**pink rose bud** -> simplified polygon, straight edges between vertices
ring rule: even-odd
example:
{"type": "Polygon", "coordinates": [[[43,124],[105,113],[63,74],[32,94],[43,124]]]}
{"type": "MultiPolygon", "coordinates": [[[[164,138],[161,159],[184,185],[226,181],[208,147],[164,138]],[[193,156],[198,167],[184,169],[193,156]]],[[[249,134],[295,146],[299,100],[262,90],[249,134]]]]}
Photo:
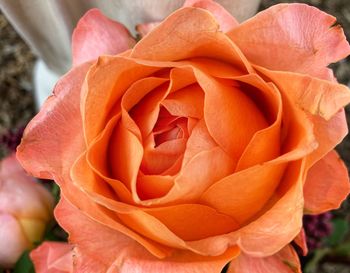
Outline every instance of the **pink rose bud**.
{"type": "Polygon", "coordinates": [[[0,162],[0,255],[0,267],[9,268],[13,266],[24,250],[31,248],[34,242],[40,241],[44,233],[47,222],[51,219],[53,206],[54,203],[53,198],[48,191],[31,177],[26,174],[16,159],[15,154],[12,154],[0,162]]]}

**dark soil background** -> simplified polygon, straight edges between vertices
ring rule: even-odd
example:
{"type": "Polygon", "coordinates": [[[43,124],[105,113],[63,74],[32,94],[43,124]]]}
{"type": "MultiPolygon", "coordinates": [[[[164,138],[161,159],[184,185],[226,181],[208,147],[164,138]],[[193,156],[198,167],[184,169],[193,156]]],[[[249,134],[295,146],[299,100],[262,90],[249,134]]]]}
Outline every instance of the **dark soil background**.
{"type": "MultiPolygon", "coordinates": [[[[9,135],[14,137],[16,143],[16,134],[21,131],[34,114],[35,110],[33,91],[32,73],[35,57],[28,47],[17,34],[0,11],[0,159],[9,152],[9,135]]],[[[310,0],[294,1],[262,0],[260,9],[264,9],[272,5],[283,2],[300,2],[309,4],[317,7],[326,12],[335,16],[344,29],[349,41],[350,39],[350,0],[310,0]]],[[[316,273],[350,273],[350,256],[343,259],[327,259],[327,257],[321,261],[316,273]]],[[[338,63],[331,65],[339,82],[344,84],[350,86],[350,57],[338,63]]],[[[337,148],[349,168],[350,166],[350,136],[348,136],[337,148]]],[[[336,215],[348,219],[350,214],[350,199],[344,203],[342,208],[334,213],[336,215]]],[[[350,121],[350,106],[347,110],[348,121],[350,121]]]]}

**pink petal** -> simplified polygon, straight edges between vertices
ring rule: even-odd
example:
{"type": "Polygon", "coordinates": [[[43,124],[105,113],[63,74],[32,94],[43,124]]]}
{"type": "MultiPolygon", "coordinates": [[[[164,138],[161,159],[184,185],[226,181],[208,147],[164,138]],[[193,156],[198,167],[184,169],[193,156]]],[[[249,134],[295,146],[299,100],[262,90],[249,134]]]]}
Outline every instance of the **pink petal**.
{"type": "Polygon", "coordinates": [[[228,33],[230,37],[238,46],[252,63],[274,70],[281,70],[305,73],[314,76],[329,79],[329,70],[325,67],[329,64],[344,58],[350,54],[350,47],[340,26],[334,25],[336,21],[334,17],[323,12],[313,7],[302,4],[280,4],[272,7],[260,13],[251,19],[245,22],[228,33]]]}
{"type": "Polygon", "coordinates": [[[62,174],[69,175],[69,171],[73,163],[81,153],[85,146],[83,134],[82,121],[80,111],[80,91],[86,73],[90,66],[89,62],[74,68],[59,80],[54,89],[52,96],[47,99],[41,110],[28,125],[26,129],[21,143],[17,149],[17,157],[25,170],[34,176],[42,178],[53,179],[62,174]]]}
{"type": "Polygon", "coordinates": [[[73,255],[72,248],[74,247],[66,243],[50,242],[46,241],[30,253],[30,256],[33,261],[37,273],[57,273],[72,272],[73,268],[73,255]]]}
{"type": "Polygon", "coordinates": [[[32,177],[27,175],[17,160],[14,153],[0,162],[0,211],[12,214],[14,217],[41,220],[45,222],[51,219],[54,202],[50,193],[32,177]]]}
{"type": "Polygon", "coordinates": [[[92,60],[97,59],[98,56],[107,54],[114,55],[122,52],[132,47],[135,43],[135,41],[132,37],[127,29],[121,24],[106,17],[97,9],[91,9],[80,19],[75,30],[74,30],[72,38],[73,66],[92,60]]]}
{"type": "Polygon", "coordinates": [[[76,272],[95,273],[115,272],[122,273],[135,273],[139,272],[148,273],[155,272],[180,273],[206,273],[219,272],[223,268],[225,264],[238,255],[239,251],[237,247],[232,247],[222,255],[215,257],[204,257],[185,250],[174,250],[171,256],[163,259],[159,259],[153,256],[145,249],[135,241],[117,231],[92,220],[84,215],[76,208],[63,199],[58,206],[56,210],[56,215],[61,218],[61,223],[69,233],[71,242],[77,245],[74,264],[76,272]]]}
{"type": "Polygon", "coordinates": [[[235,259],[231,262],[227,273],[301,273],[300,263],[297,254],[292,246],[288,245],[274,255],[267,257],[262,258],[252,257],[242,253],[239,257],[235,259]]]}
{"type": "Polygon", "coordinates": [[[319,161],[309,170],[304,187],[305,209],[307,213],[317,214],[325,212],[329,210],[338,208],[350,192],[350,187],[347,169],[344,163],[335,151],[331,151],[323,158],[319,161]]]}
{"type": "Polygon", "coordinates": [[[9,214],[4,213],[0,212],[0,243],[1,241],[0,248],[0,268],[8,268],[13,266],[24,250],[30,247],[30,243],[29,242],[22,231],[21,227],[16,218],[9,214]]]}

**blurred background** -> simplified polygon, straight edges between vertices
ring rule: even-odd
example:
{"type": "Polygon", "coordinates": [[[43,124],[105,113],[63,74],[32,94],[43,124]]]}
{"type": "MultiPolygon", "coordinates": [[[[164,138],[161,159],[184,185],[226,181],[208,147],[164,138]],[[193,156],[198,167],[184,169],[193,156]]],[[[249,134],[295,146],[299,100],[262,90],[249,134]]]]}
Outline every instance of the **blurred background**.
{"type": "MultiPolygon", "coordinates": [[[[0,160],[15,149],[20,140],[24,127],[36,112],[35,102],[33,92],[34,87],[33,80],[33,70],[36,58],[29,48],[23,41],[0,11],[0,160]]],[[[306,257],[301,257],[305,273],[350,273],[350,199],[347,199],[339,210],[318,216],[306,216],[304,221],[310,252],[306,257]]],[[[260,10],[265,9],[272,5],[283,2],[303,2],[317,7],[322,10],[335,16],[344,29],[348,40],[350,40],[350,0],[317,0],[295,1],[262,0],[260,10]]],[[[338,63],[331,65],[339,82],[350,87],[350,57],[338,63]]],[[[350,169],[350,137],[349,136],[336,148],[350,169]]],[[[28,273],[33,272],[27,256],[23,256],[20,261],[22,264],[16,266],[14,272],[28,273]]],[[[48,236],[55,236],[59,239],[64,239],[64,235],[60,234],[58,227],[52,224],[48,236]]],[[[57,197],[58,191],[52,185],[48,185],[57,197]]],[[[347,110],[348,124],[350,120],[350,106],[347,110]]]]}

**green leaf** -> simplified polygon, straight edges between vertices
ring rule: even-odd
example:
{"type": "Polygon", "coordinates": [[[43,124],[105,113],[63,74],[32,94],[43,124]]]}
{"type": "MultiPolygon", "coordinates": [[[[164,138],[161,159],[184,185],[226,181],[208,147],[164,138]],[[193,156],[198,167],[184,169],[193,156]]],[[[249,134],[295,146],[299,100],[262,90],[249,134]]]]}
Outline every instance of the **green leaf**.
{"type": "Polygon", "coordinates": [[[28,250],[24,252],[15,265],[13,272],[14,273],[35,273],[34,266],[29,256],[29,250],[28,250]]]}
{"type": "Polygon", "coordinates": [[[345,219],[337,218],[333,220],[332,221],[333,227],[333,231],[331,235],[327,238],[326,242],[330,245],[333,246],[337,246],[343,242],[345,237],[349,231],[350,227],[349,228],[349,224],[345,219]]]}
{"type": "Polygon", "coordinates": [[[350,256],[350,242],[345,243],[341,244],[334,249],[334,254],[338,256],[350,256]]]}

